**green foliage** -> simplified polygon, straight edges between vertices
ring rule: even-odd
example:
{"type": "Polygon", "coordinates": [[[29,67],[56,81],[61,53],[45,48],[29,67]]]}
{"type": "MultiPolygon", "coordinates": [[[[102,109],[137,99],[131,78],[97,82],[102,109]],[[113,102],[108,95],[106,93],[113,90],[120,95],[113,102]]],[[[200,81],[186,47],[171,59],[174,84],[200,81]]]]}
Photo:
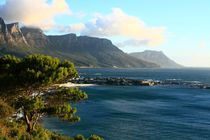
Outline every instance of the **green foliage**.
{"type": "Polygon", "coordinates": [[[41,111],[44,107],[44,102],[42,98],[43,97],[33,97],[27,96],[23,96],[19,98],[18,99],[15,103],[16,110],[17,109],[18,109],[22,107],[24,107],[24,111],[29,112],[33,111],[36,112],[41,112],[41,111]]]}
{"type": "Polygon", "coordinates": [[[92,135],[91,136],[88,140],[102,140],[104,139],[100,137],[94,134],[92,135]]]}
{"type": "Polygon", "coordinates": [[[58,89],[54,92],[46,97],[46,99],[49,103],[52,102],[56,103],[57,104],[63,104],[63,102],[77,102],[85,100],[89,97],[88,96],[85,92],[82,91],[78,88],[60,88],[58,89]],[[54,96],[51,96],[52,95],[54,96]]]}
{"type": "Polygon", "coordinates": [[[77,109],[70,106],[69,102],[77,102],[82,101],[87,99],[88,97],[86,93],[77,88],[60,88],[50,94],[47,94],[45,98],[47,107],[45,107],[44,112],[48,114],[49,115],[53,115],[58,117],[64,120],[67,120],[71,122],[76,122],[80,121],[80,119],[79,117],[75,115],[77,111],[77,109]],[[51,103],[53,102],[54,104],[51,103]]]}
{"type": "Polygon", "coordinates": [[[44,110],[44,112],[48,114],[49,115],[53,115],[58,117],[64,120],[67,120],[71,122],[76,122],[80,121],[80,119],[79,117],[75,115],[77,111],[77,109],[70,106],[69,102],[78,102],[87,99],[88,97],[86,93],[82,91],[77,88],[59,88],[59,89],[54,92],[53,92],[45,97],[46,102],[46,106],[44,110]],[[51,103],[53,102],[54,104],[51,103]]]}
{"type": "Polygon", "coordinates": [[[11,87],[15,84],[16,74],[15,76],[17,66],[20,62],[20,59],[19,59],[14,56],[8,55],[6,55],[0,58],[0,91],[4,90],[4,88],[7,92],[8,88],[6,87],[11,87]]]}
{"type": "Polygon", "coordinates": [[[22,140],[31,140],[32,139],[30,134],[27,133],[23,133],[20,137],[19,139],[22,140]]]}
{"type": "Polygon", "coordinates": [[[37,129],[36,130],[32,132],[31,136],[32,136],[34,140],[46,140],[50,139],[50,132],[49,132],[41,127],[37,127],[39,128],[37,129]]]}
{"type": "Polygon", "coordinates": [[[45,93],[44,96],[20,96],[20,97],[16,99],[15,103],[14,104],[17,111],[18,109],[22,111],[27,125],[28,125],[28,130],[29,132],[34,129],[38,121],[42,115],[52,115],[60,118],[67,121],[72,122],[76,122],[80,121],[80,117],[76,115],[77,109],[73,107],[68,103],[71,102],[76,102],[84,100],[88,98],[87,94],[77,88],[67,89],[69,88],[61,88],[51,93],[45,93]]]}
{"type": "Polygon", "coordinates": [[[26,86],[32,85],[36,86],[47,85],[63,80],[68,78],[77,77],[78,75],[77,71],[75,70],[74,65],[70,62],[68,61],[62,62],[61,63],[59,59],[50,57],[51,56],[37,55],[30,55],[23,59],[23,60],[20,64],[21,67],[20,76],[23,79],[25,79],[23,84],[26,86]]]}
{"type": "MultiPolygon", "coordinates": [[[[46,130],[39,126],[39,121],[42,115],[52,115],[60,118],[67,121],[72,122],[76,122],[80,121],[80,117],[76,115],[77,109],[69,104],[74,103],[81,101],[86,100],[88,97],[86,93],[77,88],[55,88],[49,92],[49,87],[55,83],[62,82],[70,78],[78,77],[78,74],[72,63],[68,61],[60,62],[60,60],[49,56],[39,55],[29,55],[22,59],[17,58],[13,56],[7,55],[0,58],[0,118],[4,119],[12,115],[13,111],[17,112],[22,113],[23,117],[19,121],[18,123],[12,123],[14,122],[4,124],[7,128],[4,133],[0,134],[0,138],[4,139],[37,140],[46,140],[50,139],[55,140],[74,140],[74,138],[65,137],[55,133],[52,133],[46,130]]],[[[97,136],[94,135],[89,138],[91,140],[102,140],[97,136]]],[[[81,135],[75,137],[76,140],[82,139],[80,140],[86,139],[81,135]]]]}
{"type": "Polygon", "coordinates": [[[72,122],[80,121],[79,120],[79,116],[78,118],[75,114],[77,110],[75,109],[77,108],[72,108],[71,105],[66,103],[67,104],[59,105],[52,105],[48,107],[45,108],[44,111],[45,112],[49,115],[57,116],[58,117],[64,120],[68,120],[72,122]]]}
{"type": "MultiPolygon", "coordinates": [[[[3,122],[4,125],[3,129],[6,130],[6,133],[2,133],[0,130],[0,140],[102,140],[104,139],[96,135],[92,135],[88,138],[85,138],[83,135],[79,134],[72,138],[73,137],[64,136],[55,132],[52,132],[46,129],[45,129],[39,125],[38,125],[36,130],[35,130],[30,134],[26,132],[25,133],[25,128],[26,129],[24,124],[20,122],[12,121],[14,122],[3,122]]],[[[0,122],[0,127],[2,124],[2,122],[0,122]]]]}
{"type": "Polygon", "coordinates": [[[25,57],[20,64],[20,66],[21,68],[18,76],[24,79],[23,85],[28,86],[32,84],[34,86],[39,86],[43,84],[49,84],[62,78],[64,72],[59,70],[64,68],[63,67],[59,67],[59,63],[60,63],[59,59],[53,58],[49,56],[37,55],[30,55],[26,57],[25,57]]]}
{"type": "Polygon", "coordinates": [[[6,137],[2,136],[0,136],[0,140],[8,140],[6,137]]]}
{"type": "Polygon", "coordinates": [[[13,108],[6,103],[2,100],[0,98],[0,119],[1,119],[11,116],[14,111],[13,108]]]}
{"type": "MultiPolygon", "coordinates": [[[[5,98],[9,102],[11,101],[14,106],[16,110],[20,110],[23,114],[25,119],[26,124],[27,124],[29,129],[33,129],[37,123],[41,115],[48,114],[49,107],[52,111],[54,107],[54,114],[55,115],[62,118],[66,120],[70,120],[75,121],[80,119],[74,115],[76,113],[76,109],[69,106],[65,103],[75,98],[75,100],[84,100],[79,98],[86,95],[78,90],[71,90],[65,93],[64,90],[59,90],[59,96],[64,96],[63,104],[57,104],[55,107],[49,105],[46,100],[48,98],[44,98],[41,95],[42,92],[45,92],[44,88],[48,88],[52,84],[63,81],[70,78],[78,77],[78,74],[72,63],[68,61],[60,62],[60,60],[56,58],[49,56],[35,54],[33,55],[29,55],[22,59],[19,59],[14,56],[8,55],[4,56],[0,58],[0,97],[5,98]],[[67,99],[66,95],[71,92],[67,99]],[[10,100],[11,96],[14,99],[10,100]],[[75,97],[69,97],[73,95],[75,97]],[[35,95],[33,94],[38,93],[35,95]]],[[[2,117],[9,115],[11,108],[1,101],[0,102],[2,113],[2,117]]]]}
{"type": "Polygon", "coordinates": [[[85,140],[85,137],[83,135],[79,134],[75,136],[74,139],[77,140],[85,140]]]}
{"type": "Polygon", "coordinates": [[[49,56],[35,54],[33,55],[29,55],[22,59],[19,59],[14,56],[7,55],[0,58],[0,87],[5,88],[5,86],[9,88],[13,85],[26,89],[36,88],[49,85],[58,82],[71,78],[76,77],[78,77],[78,74],[72,63],[68,61],[60,62],[60,60],[56,58],[49,56]]]}
{"type": "MultiPolygon", "coordinates": [[[[26,129],[24,123],[25,122],[17,121],[19,122],[14,121],[12,122],[5,122],[4,127],[8,132],[9,129],[9,132],[5,134],[1,133],[0,134],[0,140],[17,140],[15,139],[22,140],[58,140],[102,140],[104,139],[96,135],[92,135],[88,138],[85,138],[83,135],[79,134],[77,135],[73,138],[67,136],[63,136],[57,133],[48,131],[48,130],[44,129],[40,126],[37,126],[37,129],[32,131],[31,133],[28,133],[24,130],[26,129]]],[[[61,113],[63,110],[64,109],[60,109],[61,113]]],[[[0,121],[0,125],[1,127],[1,123],[0,121]]],[[[65,108],[64,110],[66,110],[65,108]]]]}
{"type": "Polygon", "coordinates": [[[8,55],[6,55],[0,58],[0,70],[1,76],[3,75],[7,75],[7,76],[12,73],[14,73],[15,67],[19,62],[20,64],[20,59],[19,59],[14,56],[8,55]]]}
{"type": "Polygon", "coordinates": [[[60,135],[56,133],[51,133],[50,135],[50,139],[53,140],[74,140],[74,138],[72,138],[65,136],[60,135]]]}
{"type": "Polygon", "coordinates": [[[9,135],[9,136],[14,138],[19,136],[20,134],[19,135],[19,131],[16,127],[15,129],[11,129],[9,135]]]}

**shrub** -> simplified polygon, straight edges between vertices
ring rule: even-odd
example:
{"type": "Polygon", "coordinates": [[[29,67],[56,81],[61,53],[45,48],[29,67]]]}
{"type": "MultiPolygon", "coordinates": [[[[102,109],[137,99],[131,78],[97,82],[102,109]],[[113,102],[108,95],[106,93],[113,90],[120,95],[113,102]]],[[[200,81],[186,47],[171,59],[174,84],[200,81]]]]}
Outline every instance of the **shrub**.
{"type": "Polygon", "coordinates": [[[83,135],[79,134],[75,136],[74,139],[77,140],[85,140],[85,137],[83,135]]]}
{"type": "Polygon", "coordinates": [[[94,134],[92,135],[91,136],[88,140],[104,140],[104,139],[94,134]]]}

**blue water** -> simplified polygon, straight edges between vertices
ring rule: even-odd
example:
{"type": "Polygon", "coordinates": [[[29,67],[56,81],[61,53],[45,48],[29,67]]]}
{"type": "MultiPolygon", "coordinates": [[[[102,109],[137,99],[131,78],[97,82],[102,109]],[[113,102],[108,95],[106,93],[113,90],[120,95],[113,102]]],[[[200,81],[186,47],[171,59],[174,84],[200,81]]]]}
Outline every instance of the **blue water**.
{"type": "MultiPolygon", "coordinates": [[[[43,125],[48,128],[66,135],[73,136],[80,133],[89,136],[93,133],[103,136],[107,140],[169,140],[178,140],[182,139],[203,140],[210,139],[210,90],[208,89],[191,88],[182,86],[163,86],[148,87],[130,86],[131,87],[115,86],[98,86],[81,88],[88,93],[89,97],[88,101],[83,102],[76,105],[78,109],[78,114],[81,118],[81,122],[74,124],[64,122],[56,118],[50,117],[44,118],[43,125]]],[[[80,75],[84,77],[123,77],[137,79],[152,79],[157,80],[174,79],[178,79],[192,82],[197,81],[204,83],[210,84],[210,69],[131,69],[133,70],[125,69],[79,69],[80,75]]]]}

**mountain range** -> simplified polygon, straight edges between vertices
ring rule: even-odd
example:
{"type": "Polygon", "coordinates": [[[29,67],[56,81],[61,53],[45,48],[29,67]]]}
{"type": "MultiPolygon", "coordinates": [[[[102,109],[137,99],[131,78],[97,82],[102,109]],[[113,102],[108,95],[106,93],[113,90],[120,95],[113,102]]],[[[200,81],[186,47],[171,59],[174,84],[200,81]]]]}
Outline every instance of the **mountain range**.
{"type": "Polygon", "coordinates": [[[117,47],[109,40],[104,38],[100,38],[85,36],[77,36],[76,34],[56,35],[45,35],[43,31],[38,28],[28,27],[24,27],[20,28],[18,23],[5,24],[4,20],[0,17],[0,56],[7,54],[11,54],[20,57],[30,54],[36,53],[49,55],[63,59],[71,60],[76,66],[81,67],[103,67],[126,68],[149,68],[160,67],[161,65],[157,63],[152,61],[147,61],[149,60],[137,57],[137,58],[132,55],[125,53],[117,47]]]}
{"type": "Polygon", "coordinates": [[[143,52],[137,52],[128,54],[138,59],[145,60],[145,61],[157,64],[162,68],[180,68],[184,66],[182,66],[169,58],[161,51],[155,51],[147,50],[143,52]]]}

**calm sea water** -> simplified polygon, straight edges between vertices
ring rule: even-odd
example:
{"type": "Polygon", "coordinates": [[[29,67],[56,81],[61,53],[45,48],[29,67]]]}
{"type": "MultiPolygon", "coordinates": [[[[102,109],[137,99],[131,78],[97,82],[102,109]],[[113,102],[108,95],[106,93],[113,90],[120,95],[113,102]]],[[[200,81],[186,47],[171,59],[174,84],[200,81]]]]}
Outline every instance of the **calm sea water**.
{"type": "MultiPolygon", "coordinates": [[[[84,134],[85,136],[89,136],[94,133],[102,136],[107,140],[184,140],[188,139],[195,140],[203,140],[210,139],[210,90],[208,89],[191,88],[180,85],[178,86],[172,86],[162,86],[146,87],[132,86],[128,87],[124,86],[98,86],[81,88],[88,93],[89,97],[88,101],[83,102],[76,105],[78,109],[78,114],[81,118],[81,122],[75,124],[67,123],[55,118],[49,117],[44,118],[43,125],[51,130],[67,135],[72,136],[79,134],[84,134]]],[[[192,82],[200,82],[210,84],[210,69],[133,69],[79,69],[80,75],[86,77],[123,77],[137,79],[152,79],[156,80],[177,79],[192,82]]]]}

